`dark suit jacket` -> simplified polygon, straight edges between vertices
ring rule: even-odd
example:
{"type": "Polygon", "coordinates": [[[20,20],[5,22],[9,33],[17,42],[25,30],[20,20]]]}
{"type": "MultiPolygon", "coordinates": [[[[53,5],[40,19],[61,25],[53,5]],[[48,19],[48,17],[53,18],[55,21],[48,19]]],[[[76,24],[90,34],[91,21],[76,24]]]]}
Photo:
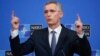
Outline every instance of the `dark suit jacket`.
{"type": "MultiPolygon", "coordinates": [[[[34,31],[31,37],[25,42],[21,44],[20,43],[19,36],[15,37],[17,38],[11,39],[11,35],[10,38],[10,43],[12,52],[14,56],[20,56],[28,54],[34,51],[35,51],[36,56],[52,56],[51,47],[50,49],[48,38],[48,28],[44,28],[44,29],[34,31]]],[[[57,43],[55,51],[54,56],[73,56],[74,53],[76,53],[80,55],[81,56],[91,56],[91,50],[90,45],[85,35],[84,36],[82,39],[77,36],[77,33],[64,27],[63,25],[62,28],[59,38],[58,43],[57,43]]]]}

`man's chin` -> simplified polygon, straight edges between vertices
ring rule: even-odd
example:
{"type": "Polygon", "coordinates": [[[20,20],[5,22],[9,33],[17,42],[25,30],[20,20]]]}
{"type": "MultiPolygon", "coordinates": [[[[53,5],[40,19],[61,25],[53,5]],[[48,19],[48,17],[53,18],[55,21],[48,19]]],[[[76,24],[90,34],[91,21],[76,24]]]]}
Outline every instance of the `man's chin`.
{"type": "Polygon", "coordinates": [[[55,24],[53,23],[48,23],[49,26],[50,24],[50,26],[55,24]]]}

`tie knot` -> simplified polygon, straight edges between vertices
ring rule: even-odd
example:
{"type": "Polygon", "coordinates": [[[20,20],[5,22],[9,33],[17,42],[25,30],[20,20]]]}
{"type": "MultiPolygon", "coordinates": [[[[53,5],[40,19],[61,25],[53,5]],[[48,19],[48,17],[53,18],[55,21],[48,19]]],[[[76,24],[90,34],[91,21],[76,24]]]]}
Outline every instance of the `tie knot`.
{"type": "Polygon", "coordinates": [[[52,35],[53,34],[57,33],[55,31],[51,31],[52,35]]]}

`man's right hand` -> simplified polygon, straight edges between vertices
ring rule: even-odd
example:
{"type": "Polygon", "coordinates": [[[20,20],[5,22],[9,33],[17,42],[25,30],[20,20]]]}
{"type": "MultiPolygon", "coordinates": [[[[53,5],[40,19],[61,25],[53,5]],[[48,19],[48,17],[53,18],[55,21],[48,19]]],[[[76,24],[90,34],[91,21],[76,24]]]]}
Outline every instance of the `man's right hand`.
{"type": "Polygon", "coordinates": [[[14,15],[14,11],[12,11],[11,19],[12,17],[11,21],[12,29],[12,31],[17,30],[18,30],[19,26],[19,18],[18,17],[14,15]]]}

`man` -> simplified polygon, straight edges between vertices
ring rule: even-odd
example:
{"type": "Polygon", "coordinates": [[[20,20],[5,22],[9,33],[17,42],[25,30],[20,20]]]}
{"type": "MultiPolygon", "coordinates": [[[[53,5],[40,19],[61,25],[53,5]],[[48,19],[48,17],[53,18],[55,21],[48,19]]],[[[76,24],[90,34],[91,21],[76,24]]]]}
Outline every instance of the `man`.
{"type": "Polygon", "coordinates": [[[74,53],[76,53],[80,55],[81,56],[91,56],[91,50],[90,45],[85,35],[84,34],[83,30],[82,32],[83,25],[82,27],[82,23],[79,17],[78,18],[75,22],[76,30],[77,31],[73,31],[66,28],[60,23],[61,17],[62,19],[63,13],[61,7],[61,5],[57,2],[52,1],[47,3],[46,3],[44,7],[44,15],[46,19],[48,26],[48,27],[43,29],[34,31],[31,37],[25,42],[21,44],[20,44],[18,32],[19,25],[19,21],[18,17],[14,16],[14,13],[12,13],[12,21],[11,19],[12,29],[10,39],[11,49],[14,56],[20,56],[28,54],[34,51],[35,51],[36,56],[73,56],[74,53]]]}

